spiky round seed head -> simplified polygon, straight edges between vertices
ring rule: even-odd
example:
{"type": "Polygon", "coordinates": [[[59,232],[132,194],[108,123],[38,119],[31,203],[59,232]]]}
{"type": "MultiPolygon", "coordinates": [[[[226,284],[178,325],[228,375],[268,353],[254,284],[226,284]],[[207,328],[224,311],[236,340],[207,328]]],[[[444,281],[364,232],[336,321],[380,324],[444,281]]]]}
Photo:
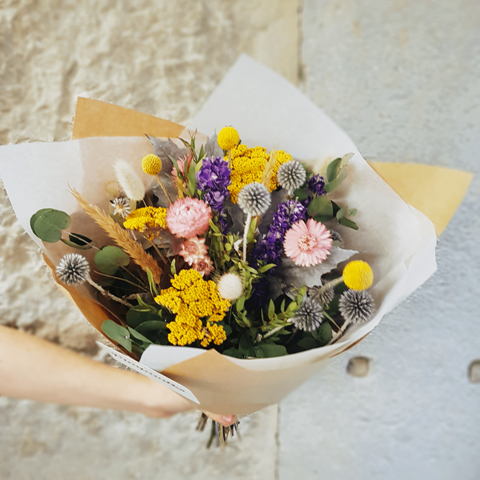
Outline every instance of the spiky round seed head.
{"type": "Polygon", "coordinates": [[[156,155],[152,154],[147,154],[149,155],[144,156],[142,160],[142,169],[146,174],[154,176],[159,174],[162,168],[162,163],[160,158],[156,155]]]}
{"type": "Polygon", "coordinates": [[[341,246],[343,243],[343,239],[340,234],[336,231],[332,230],[330,230],[331,237],[333,242],[338,242],[341,246]]]}
{"type": "Polygon", "coordinates": [[[225,273],[220,279],[217,284],[218,291],[221,297],[228,300],[235,300],[239,298],[243,293],[243,282],[241,278],[236,274],[232,273],[225,273]]]}
{"type": "Polygon", "coordinates": [[[351,262],[347,264],[343,271],[343,278],[345,285],[349,288],[353,290],[364,290],[369,289],[373,282],[373,272],[369,264],[365,262],[360,260],[356,260],[351,262]]]}
{"type": "Polygon", "coordinates": [[[88,262],[83,255],[76,254],[66,254],[60,261],[56,269],[56,274],[60,281],[70,286],[83,284],[89,277],[89,272],[90,268],[88,262]]]}
{"type": "Polygon", "coordinates": [[[123,218],[126,218],[131,212],[130,200],[126,197],[118,197],[116,198],[110,202],[113,209],[113,214],[115,215],[119,215],[123,218]]]}
{"type": "Polygon", "coordinates": [[[339,310],[341,314],[347,322],[356,323],[366,323],[371,319],[375,311],[375,304],[371,295],[367,291],[347,290],[341,294],[339,302],[339,310]]]}
{"type": "Polygon", "coordinates": [[[230,150],[238,145],[239,141],[240,141],[240,137],[236,129],[230,126],[222,128],[218,134],[217,139],[218,144],[222,150],[230,150]]]}
{"type": "Polygon", "coordinates": [[[123,160],[117,160],[114,166],[114,168],[118,182],[128,198],[135,201],[142,201],[145,195],[145,188],[142,181],[130,164],[123,160]]]}
{"type": "Polygon", "coordinates": [[[320,305],[308,296],[304,296],[302,304],[295,314],[290,320],[299,330],[307,331],[311,332],[317,330],[320,326],[323,320],[323,313],[321,305],[320,305]]]}
{"type": "Polygon", "coordinates": [[[277,179],[282,188],[286,189],[288,195],[292,195],[294,191],[298,188],[302,186],[306,179],[306,169],[298,162],[294,160],[288,162],[281,165],[277,173],[277,179]]]}
{"type": "Polygon", "coordinates": [[[238,204],[244,212],[253,216],[261,215],[267,211],[271,203],[271,195],[267,188],[262,184],[255,182],[243,187],[238,196],[238,204]]]}

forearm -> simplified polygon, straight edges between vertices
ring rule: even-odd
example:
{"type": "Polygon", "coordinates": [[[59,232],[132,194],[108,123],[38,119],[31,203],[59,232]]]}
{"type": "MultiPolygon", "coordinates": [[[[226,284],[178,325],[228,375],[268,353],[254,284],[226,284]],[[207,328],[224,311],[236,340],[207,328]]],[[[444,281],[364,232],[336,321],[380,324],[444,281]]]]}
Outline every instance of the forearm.
{"type": "Polygon", "coordinates": [[[140,412],[156,416],[166,416],[190,408],[188,403],[166,388],[150,379],[128,371],[117,369],[81,356],[50,343],[18,331],[0,326],[0,395],[23,398],[46,402],[81,405],[140,412]]]}

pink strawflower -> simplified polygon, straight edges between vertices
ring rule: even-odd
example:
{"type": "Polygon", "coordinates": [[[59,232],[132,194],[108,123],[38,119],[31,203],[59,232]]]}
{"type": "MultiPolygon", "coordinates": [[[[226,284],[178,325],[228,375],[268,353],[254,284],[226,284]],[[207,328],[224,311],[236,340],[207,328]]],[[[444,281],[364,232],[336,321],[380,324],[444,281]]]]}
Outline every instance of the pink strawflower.
{"type": "MultiPolygon", "coordinates": [[[[191,155],[186,155],[182,158],[177,160],[177,164],[182,174],[185,176],[185,164],[187,164],[187,168],[189,169],[192,161],[193,159],[193,155],[189,154],[191,155]]],[[[178,180],[178,176],[177,169],[173,165],[171,174],[173,178],[174,178],[176,182],[178,180]]]]}
{"type": "Polygon", "coordinates": [[[205,238],[194,237],[187,240],[180,245],[179,255],[181,255],[190,266],[194,263],[204,259],[208,252],[207,248],[205,244],[205,238]]]}
{"type": "Polygon", "coordinates": [[[167,210],[166,219],[166,224],[169,231],[178,237],[189,238],[199,235],[201,235],[207,231],[212,214],[211,208],[203,201],[189,197],[186,197],[175,201],[167,210]]]}
{"type": "Polygon", "coordinates": [[[193,263],[192,268],[199,272],[200,273],[204,276],[208,276],[214,269],[213,263],[210,257],[207,255],[202,259],[197,262],[193,263]]]}
{"type": "Polygon", "coordinates": [[[297,222],[286,232],[284,242],[284,248],[286,256],[291,258],[297,265],[308,267],[319,264],[326,259],[330,252],[329,251],[332,247],[332,241],[330,232],[323,224],[312,219],[309,219],[306,224],[303,220],[297,222]]]}

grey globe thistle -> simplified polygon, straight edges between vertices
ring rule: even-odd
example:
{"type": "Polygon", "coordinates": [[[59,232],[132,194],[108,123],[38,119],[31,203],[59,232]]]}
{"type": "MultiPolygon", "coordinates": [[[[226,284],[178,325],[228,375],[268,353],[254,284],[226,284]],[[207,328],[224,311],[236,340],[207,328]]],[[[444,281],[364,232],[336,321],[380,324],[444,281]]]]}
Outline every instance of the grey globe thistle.
{"type": "Polygon", "coordinates": [[[369,321],[375,312],[375,305],[372,296],[365,290],[361,291],[353,290],[347,290],[341,294],[339,302],[339,309],[341,314],[348,323],[365,323],[369,321]]]}
{"type": "Polygon", "coordinates": [[[306,169],[298,162],[294,160],[281,165],[277,173],[277,179],[282,188],[286,189],[288,195],[292,195],[295,190],[303,185],[306,179],[306,169]]]}
{"type": "Polygon", "coordinates": [[[267,188],[262,184],[255,182],[243,187],[238,196],[238,204],[243,211],[247,214],[253,216],[261,215],[267,211],[271,203],[271,195],[267,188]]]}
{"type": "Polygon", "coordinates": [[[320,293],[322,286],[329,282],[325,281],[327,280],[322,279],[322,285],[320,286],[310,288],[309,291],[311,298],[323,305],[327,305],[334,299],[335,293],[333,288],[330,288],[320,293]]]}
{"type": "Polygon", "coordinates": [[[300,330],[307,331],[309,332],[317,330],[320,326],[323,320],[323,313],[321,305],[316,302],[305,294],[301,307],[296,311],[294,316],[289,320],[300,330]]]}
{"type": "Polygon", "coordinates": [[[343,239],[339,233],[333,230],[330,230],[330,234],[333,242],[338,242],[341,246],[343,243],[343,239]]]}
{"type": "Polygon", "coordinates": [[[126,197],[118,197],[116,198],[110,202],[112,207],[113,207],[113,214],[115,215],[119,215],[123,218],[125,218],[131,213],[130,200],[126,197]]]}
{"type": "Polygon", "coordinates": [[[57,277],[64,283],[70,286],[83,284],[87,279],[88,281],[90,268],[86,259],[82,255],[76,254],[66,254],[60,261],[56,269],[57,277]]]}

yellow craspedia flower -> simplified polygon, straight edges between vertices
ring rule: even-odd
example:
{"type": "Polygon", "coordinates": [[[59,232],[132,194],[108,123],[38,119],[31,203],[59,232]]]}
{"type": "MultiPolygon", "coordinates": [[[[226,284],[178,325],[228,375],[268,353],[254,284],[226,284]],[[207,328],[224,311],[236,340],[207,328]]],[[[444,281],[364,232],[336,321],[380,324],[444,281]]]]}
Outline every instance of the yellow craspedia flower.
{"type": "Polygon", "coordinates": [[[154,176],[160,172],[162,168],[162,163],[160,158],[156,155],[152,154],[147,154],[149,155],[144,156],[142,160],[142,169],[146,174],[154,176]]]}
{"type": "Polygon", "coordinates": [[[346,286],[351,289],[359,291],[368,289],[372,285],[373,281],[373,272],[369,264],[365,262],[360,260],[349,262],[343,271],[343,280],[346,286]]]}
{"type": "Polygon", "coordinates": [[[217,137],[217,141],[220,147],[224,150],[229,150],[237,146],[240,140],[240,136],[234,127],[228,126],[230,127],[225,127],[221,129],[217,137]]]}

